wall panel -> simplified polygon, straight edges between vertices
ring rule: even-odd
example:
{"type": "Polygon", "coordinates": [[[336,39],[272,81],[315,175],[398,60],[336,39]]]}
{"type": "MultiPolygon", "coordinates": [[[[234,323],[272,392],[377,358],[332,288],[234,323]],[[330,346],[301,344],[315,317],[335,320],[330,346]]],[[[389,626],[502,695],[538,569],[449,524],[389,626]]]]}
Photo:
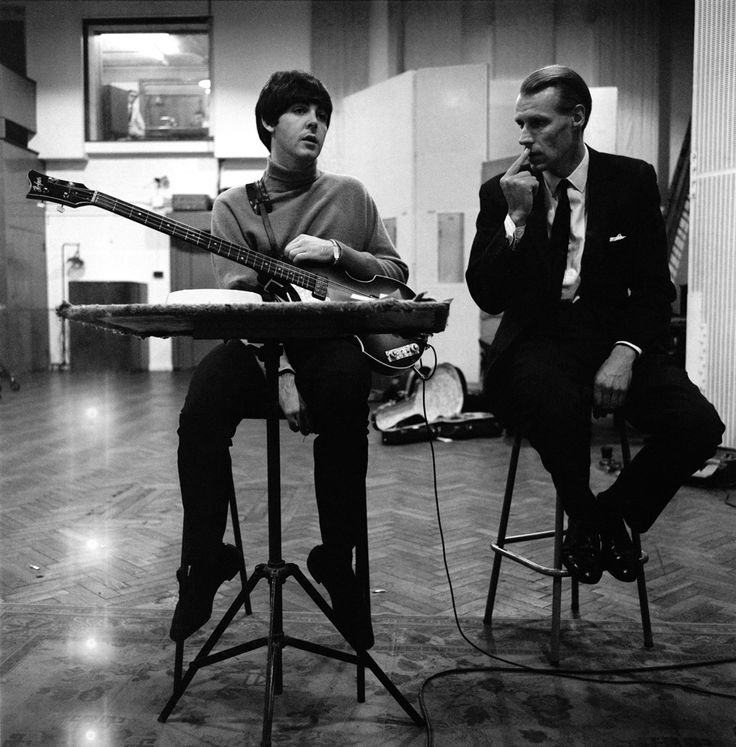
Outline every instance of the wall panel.
{"type": "Polygon", "coordinates": [[[442,282],[438,275],[440,243],[440,214],[453,213],[463,217],[464,261],[465,267],[475,232],[480,166],[487,151],[487,125],[488,109],[487,90],[488,66],[484,64],[422,69],[416,73],[416,212],[417,259],[416,282],[419,290],[426,290],[433,298],[453,298],[447,330],[434,341],[440,361],[450,361],[460,367],[471,382],[478,379],[480,321],[477,308],[471,299],[463,278],[457,283],[442,282]]]}
{"type": "Polygon", "coordinates": [[[696,6],[691,182],[691,204],[688,278],[687,369],[693,379],[717,408],[727,427],[723,444],[736,449],[736,92],[736,41],[733,36],[736,25],[736,6],[729,0],[700,0],[696,6]]]}
{"type": "Polygon", "coordinates": [[[415,192],[414,157],[415,147],[414,120],[414,74],[405,73],[345,98],[334,116],[320,162],[322,168],[354,175],[365,184],[376,203],[382,218],[397,218],[397,247],[403,259],[409,264],[413,283],[416,277],[414,232],[415,192]]]}
{"type": "Polygon", "coordinates": [[[533,70],[556,61],[555,56],[555,0],[495,0],[495,17],[493,27],[493,57],[491,61],[491,76],[495,79],[522,78],[533,70]]]}
{"type": "Polygon", "coordinates": [[[47,369],[49,362],[49,336],[46,324],[46,263],[43,210],[39,204],[25,199],[28,184],[26,173],[30,168],[39,169],[39,162],[33,153],[0,140],[0,361],[15,373],[47,369]]]}
{"type": "Polygon", "coordinates": [[[371,38],[371,4],[366,0],[316,0],[312,4],[311,43],[311,58],[312,70],[328,89],[333,97],[340,98],[355,91],[368,87],[370,78],[369,45],[371,38]]]}
{"type": "Polygon", "coordinates": [[[277,70],[300,69],[309,70],[311,66],[311,3],[294,0],[251,0],[247,2],[230,2],[226,0],[215,0],[211,3],[213,20],[213,108],[215,154],[216,158],[253,158],[267,155],[266,149],[258,138],[254,118],[254,109],[261,89],[271,74],[277,70]]]}
{"type": "Polygon", "coordinates": [[[403,70],[416,70],[424,67],[457,65],[462,63],[463,38],[462,33],[462,17],[463,3],[452,0],[436,0],[432,2],[408,2],[403,4],[403,70]]]}
{"type": "Polygon", "coordinates": [[[596,33],[599,55],[597,81],[588,81],[589,85],[614,86],[619,89],[619,115],[617,141],[620,153],[645,160],[657,165],[659,156],[658,120],[659,116],[659,3],[623,0],[616,3],[600,3],[596,33]]]}

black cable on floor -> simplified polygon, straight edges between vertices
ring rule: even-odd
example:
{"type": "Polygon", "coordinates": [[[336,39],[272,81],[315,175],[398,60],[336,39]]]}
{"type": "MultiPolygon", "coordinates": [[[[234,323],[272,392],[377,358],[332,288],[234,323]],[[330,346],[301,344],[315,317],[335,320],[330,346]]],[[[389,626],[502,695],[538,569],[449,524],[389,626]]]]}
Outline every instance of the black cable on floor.
{"type": "Polygon", "coordinates": [[[419,695],[419,704],[424,717],[428,746],[433,744],[432,726],[424,700],[424,692],[427,685],[432,681],[443,676],[484,672],[500,672],[508,674],[531,674],[564,678],[600,684],[624,685],[629,684],[646,684],[655,686],[675,688],[707,696],[736,700],[736,693],[724,693],[681,683],[673,683],[665,681],[635,678],[631,679],[605,679],[609,677],[663,671],[675,671],[736,663],[736,657],[728,657],[720,659],[678,664],[611,669],[568,669],[533,667],[493,654],[479,646],[469,639],[463,630],[458,616],[453,586],[447,558],[446,547],[441,516],[437,479],[436,456],[434,446],[434,433],[428,420],[426,406],[426,383],[435,372],[437,365],[436,351],[429,345],[434,354],[434,364],[429,374],[423,374],[420,369],[414,368],[421,380],[424,424],[428,432],[432,463],[433,484],[434,498],[444,566],[450,594],[455,623],[461,637],[474,649],[484,655],[510,667],[482,667],[456,668],[442,671],[428,677],[421,685],[419,695]]]}

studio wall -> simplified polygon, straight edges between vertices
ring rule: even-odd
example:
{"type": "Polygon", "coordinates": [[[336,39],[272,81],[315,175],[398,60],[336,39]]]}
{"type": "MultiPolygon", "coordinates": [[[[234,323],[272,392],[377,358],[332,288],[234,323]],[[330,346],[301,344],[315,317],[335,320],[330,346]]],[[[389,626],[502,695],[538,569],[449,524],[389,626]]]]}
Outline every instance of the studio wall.
{"type": "MultiPolygon", "coordinates": [[[[334,94],[337,116],[323,158],[323,167],[351,171],[367,182],[384,217],[395,218],[399,248],[412,267],[412,283],[463,300],[464,287],[446,288],[436,282],[438,221],[462,213],[465,250],[472,239],[482,161],[503,156],[514,143],[515,131],[488,123],[506,122],[516,83],[532,68],[555,61],[573,64],[594,86],[618,89],[617,148],[656,163],[665,196],[673,146],[688,123],[681,90],[664,71],[675,70],[687,86],[687,59],[675,53],[674,44],[687,39],[689,0],[673,0],[665,13],[657,0],[624,0],[614,4],[592,0],[312,0],[254,0],[247,2],[195,0],[73,0],[63,3],[17,2],[26,9],[28,75],[38,83],[38,133],[31,142],[52,175],[82,181],[151,208],[154,178],[168,175],[171,193],[214,193],[234,175],[248,176],[261,168],[266,152],[256,135],[252,112],[259,89],[272,69],[296,67],[311,70],[326,82],[334,94]],[[81,32],[83,19],[203,16],[212,16],[214,141],[187,153],[136,152],[93,150],[84,141],[83,65],[81,32]],[[425,82],[428,94],[443,81],[456,98],[420,104],[421,111],[412,111],[407,102],[425,82]],[[488,87],[469,96],[462,84],[452,92],[454,78],[472,68],[483,69],[488,87]],[[380,98],[383,85],[391,110],[381,117],[348,100],[363,91],[369,101],[380,98]],[[434,143],[431,150],[410,150],[407,137],[434,143]],[[488,103],[489,117],[483,118],[480,101],[488,103]],[[489,96],[490,85],[497,85],[497,96],[489,96]],[[386,161],[377,158],[377,148],[386,153],[386,161]],[[400,145],[407,153],[398,157],[395,151],[400,145]],[[484,120],[489,131],[478,130],[484,120]]],[[[123,268],[132,280],[149,282],[152,299],[166,295],[168,276],[151,278],[165,262],[165,237],[148,236],[145,228],[131,238],[142,261],[135,267],[119,239],[133,229],[121,229],[121,218],[70,211],[63,215],[47,209],[47,255],[49,259],[49,310],[59,287],[61,246],[73,236],[93,260],[86,266],[91,280],[117,277],[123,268]]],[[[452,323],[477,334],[465,317],[464,300],[454,302],[452,323]]],[[[160,352],[151,355],[152,366],[167,367],[166,342],[160,352]]],[[[51,331],[53,358],[58,330],[51,331]]],[[[476,348],[462,343],[463,354],[476,348]]]]}
{"type": "MultiPolygon", "coordinates": [[[[464,278],[478,212],[478,191],[484,176],[484,165],[492,162],[497,172],[519,152],[518,129],[514,122],[514,108],[520,80],[492,80],[487,64],[428,68],[406,73],[346,97],[333,118],[322,166],[357,175],[368,187],[380,207],[383,218],[396,222],[396,247],[410,267],[410,287],[437,299],[453,299],[447,330],[431,339],[439,360],[457,365],[470,383],[479,381],[482,315],[468,293],[464,278]]],[[[592,88],[593,108],[587,139],[591,146],[609,152],[617,152],[617,88],[592,88]]]]}
{"type": "Polygon", "coordinates": [[[691,174],[691,193],[690,254],[688,269],[687,369],[694,381],[712,401],[727,427],[722,444],[736,450],[736,124],[736,46],[733,39],[736,26],[736,6],[729,0],[700,0],[696,5],[696,25],[691,174]]]}

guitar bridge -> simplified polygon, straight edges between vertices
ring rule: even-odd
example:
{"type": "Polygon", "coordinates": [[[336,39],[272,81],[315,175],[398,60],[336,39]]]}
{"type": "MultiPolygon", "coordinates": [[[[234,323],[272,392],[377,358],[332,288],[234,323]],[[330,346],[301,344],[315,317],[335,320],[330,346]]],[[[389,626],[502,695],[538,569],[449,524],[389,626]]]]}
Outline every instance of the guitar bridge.
{"type": "Polygon", "coordinates": [[[386,350],[386,357],[388,361],[392,363],[403,360],[410,357],[421,355],[421,351],[419,345],[416,343],[411,343],[400,347],[386,350]]]}
{"type": "Polygon", "coordinates": [[[328,293],[328,278],[321,276],[315,284],[312,294],[316,299],[324,301],[327,297],[328,293]]]}

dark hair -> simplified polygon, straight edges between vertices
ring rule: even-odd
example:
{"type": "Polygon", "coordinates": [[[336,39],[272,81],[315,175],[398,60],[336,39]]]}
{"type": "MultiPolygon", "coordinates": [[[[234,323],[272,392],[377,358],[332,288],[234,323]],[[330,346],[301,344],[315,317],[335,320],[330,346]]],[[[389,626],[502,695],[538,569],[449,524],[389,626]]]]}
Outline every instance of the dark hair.
{"type": "Polygon", "coordinates": [[[563,113],[571,112],[577,105],[581,105],[585,108],[584,130],[589,120],[592,107],[592,101],[589,88],[581,76],[571,68],[560,65],[550,65],[530,73],[522,83],[520,89],[522,96],[537,93],[549,87],[554,87],[559,91],[560,109],[563,113]]]}
{"type": "Polygon", "coordinates": [[[326,121],[328,128],[333,108],[329,93],[320,81],[311,74],[298,70],[274,72],[261,91],[255,109],[256,124],[260,140],[271,151],[271,133],[264,127],[263,122],[271,126],[275,126],[280,116],[291,106],[296,103],[304,103],[315,104],[325,110],[327,117],[326,121]]]}

